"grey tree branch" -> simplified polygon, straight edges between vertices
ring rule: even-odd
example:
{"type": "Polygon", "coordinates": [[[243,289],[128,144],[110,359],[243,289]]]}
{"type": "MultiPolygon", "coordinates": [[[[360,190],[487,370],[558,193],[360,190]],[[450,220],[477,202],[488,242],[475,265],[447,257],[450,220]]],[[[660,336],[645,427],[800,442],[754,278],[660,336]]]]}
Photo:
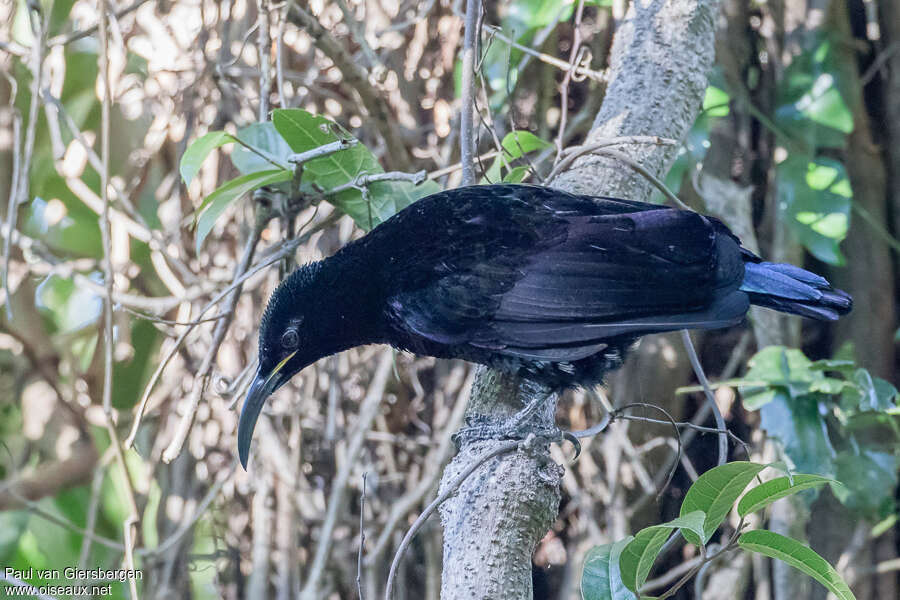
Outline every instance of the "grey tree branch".
{"type": "MultiPolygon", "coordinates": [[[[509,454],[477,470],[440,509],[445,534],[442,599],[500,598],[531,599],[531,553],[557,514],[562,469],[550,461],[549,453],[538,451],[535,455],[509,454]]],[[[697,115],[713,54],[715,0],[666,0],[648,4],[632,3],[614,41],[607,94],[584,146],[623,136],[654,136],[682,140],[697,115]]],[[[586,155],[578,157],[554,182],[554,186],[567,191],[586,194],[607,193],[644,201],[649,197],[652,185],[643,175],[631,169],[622,169],[620,160],[604,156],[586,155]]],[[[517,378],[481,368],[476,379],[467,416],[480,413],[497,419],[511,414],[527,402],[528,390],[517,378]]],[[[676,155],[677,146],[649,144],[627,144],[622,152],[656,178],[663,174],[676,155]]],[[[449,482],[495,442],[481,442],[463,447],[444,473],[443,483],[449,482]]],[[[536,422],[537,427],[554,427],[555,397],[550,397],[536,422]]]]}

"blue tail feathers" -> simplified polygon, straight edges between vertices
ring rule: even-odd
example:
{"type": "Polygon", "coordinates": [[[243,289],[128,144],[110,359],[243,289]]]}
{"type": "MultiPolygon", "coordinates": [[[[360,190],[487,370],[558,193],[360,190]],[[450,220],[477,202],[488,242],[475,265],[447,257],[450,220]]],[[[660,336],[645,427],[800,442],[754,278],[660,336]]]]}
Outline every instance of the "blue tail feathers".
{"type": "Polygon", "coordinates": [[[789,264],[762,262],[746,262],[744,279],[740,289],[748,293],[751,303],[780,311],[821,320],[835,320],[852,309],[852,298],[843,291],[832,288],[826,279],[815,274],[789,264]]]}

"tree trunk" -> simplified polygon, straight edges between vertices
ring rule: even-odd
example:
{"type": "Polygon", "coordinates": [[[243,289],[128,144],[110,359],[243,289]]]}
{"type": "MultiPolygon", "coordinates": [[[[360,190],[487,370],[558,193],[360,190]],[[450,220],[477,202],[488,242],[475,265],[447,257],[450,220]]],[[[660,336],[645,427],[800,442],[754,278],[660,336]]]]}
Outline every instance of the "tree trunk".
{"type": "MultiPolygon", "coordinates": [[[[442,506],[441,513],[445,534],[442,599],[532,598],[531,555],[557,514],[562,469],[552,463],[545,446],[492,459],[480,467],[455,495],[442,506]]],[[[715,0],[669,0],[651,3],[632,3],[616,34],[611,57],[610,81],[607,93],[586,143],[623,135],[653,135],[680,140],[686,135],[700,107],[713,57],[715,0]]],[[[551,185],[572,192],[615,195],[637,200],[648,200],[652,186],[640,175],[615,160],[597,156],[583,156],[551,185]]],[[[517,411],[527,397],[516,378],[484,369],[477,376],[467,416],[486,415],[496,420],[517,411]]],[[[652,173],[662,177],[676,155],[677,146],[634,145],[621,150],[652,173]]],[[[464,467],[498,442],[484,441],[462,446],[459,454],[443,474],[442,485],[446,486],[464,467]]],[[[554,426],[555,398],[551,398],[537,420],[540,428],[554,426]]]]}

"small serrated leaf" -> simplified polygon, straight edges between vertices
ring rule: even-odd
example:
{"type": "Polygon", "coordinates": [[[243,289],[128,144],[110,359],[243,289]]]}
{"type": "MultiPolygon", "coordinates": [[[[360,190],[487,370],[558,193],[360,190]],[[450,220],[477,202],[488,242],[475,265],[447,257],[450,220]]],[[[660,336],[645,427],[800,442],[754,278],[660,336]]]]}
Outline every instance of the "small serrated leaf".
{"type": "Polygon", "coordinates": [[[223,131],[214,131],[208,133],[193,141],[188,147],[182,156],[179,169],[181,175],[186,185],[189,185],[198,172],[202,163],[213,150],[224,145],[235,141],[234,137],[223,131]]]}
{"type": "Polygon", "coordinates": [[[773,503],[777,500],[808,489],[823,485],[830,482],[835,483],[832,479],[810,474],[793,474],[793,484],[790,477],[781,477],[773,479],[751,489],[743,496],[738,504],[738,514],[742,517],[759,510],[773,503]]]}
{"type": "Polygon", "coordinates": [[[840,600],[855,600],[855,597],[848,586],[833,567],[812,549],[795,540],[770,531],[762,530],[754,530],[743,533],[738,539],[738,545],[743,549],[780,560],[812,577],[824,586],[840,600]]]}
{"type": "Polygon", "coordinates": [[[706,516],[701,538],[689,531],[683,532],[687,541],[696,545],[700,543],[705,544],[724,520],[739,496],[750,482],[766,465],[742,461],[736,461],[710,469],[699,477],[688,490],[681,507],[681,515],[703,510],[706,516]]]}

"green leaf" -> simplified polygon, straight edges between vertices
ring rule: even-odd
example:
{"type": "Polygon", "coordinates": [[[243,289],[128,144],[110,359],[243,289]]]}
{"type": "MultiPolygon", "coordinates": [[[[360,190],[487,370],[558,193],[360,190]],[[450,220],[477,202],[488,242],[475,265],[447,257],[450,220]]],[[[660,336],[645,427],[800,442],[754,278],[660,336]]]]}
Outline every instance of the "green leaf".
{"type": "Polygon", "coordinates": [[[702,535],[698,536],[688,531],[683,532],[687,541],[696,545],[707,542],[724,520],[739,496],[750,482],[766,465],[742,461],[735,461],[711,469],[699,477],[688,489],[679,514],[683,515],[697,511],[703,511],[705,515],[702,531],[702,535]]]}
{"type": "MultiPolygon", "coordinates": [[[[367,195],[354,188],[329,196],[328,200],[339,209],[353,218],[357,225],[366,230],[377,225],[420,197],[440,191],[436,183],[429,181],[417,186],[410,182],[398,181],[387,181],[370,184],[367,195]]],[[[303,183],[313,184],[326,192],[339,186],[355,181],[359,175],[383,173],[383,169],[369,150],[361,143],[350,148],[305,163],[303,170],[303,183]]],[[[343,139],[348,137],[336,124],[325,118],[300,109],[278,109],[273,112],[273,123],[275,128],[288,144],[293,152],[304,152],[338,140],[338,133],[343,139]]]]}
{"type": "Polygon", "coordinates": [[[840,242],[846,237],[849,225],[852,192],[844,166],[838,161],[822,157],[816,158],[802,154],[793,154],[776,166],[776,194],[780,216],[797,239],[816,257],[831,264],[844,264],[844,258],[839,249],[840,242]]]}
{"type": "Polygon", "coordinates": [[[802,472],[813,472],[828,476],[834,476],[834,449],[827,433],[826,423],[819,409],[819,404],[816,395],[806,395],[793,398],[782,394],[761,409],[761,427],[766,431],[767,435],[780,441],[785,453],[796,469],[802,472]]]}
{"type": "Polygon", "coordinates": [[[523,181],[528,174],[530,167],[524,165],[520,165],[513,168],[503,177],[503,181],[507,183],[519,183],[523,181]]]}
{"type": "Polygon", "coordinates": [[[894,510],[894,494],[898,481],[898,469],[900,462],[895,454],[890,452],[880,452],[863,448],[840,451],[835,460],[835,476],[842,486],[832,486],[832,493],[847,507],[862,514],[868,518],[882,518],[894,510]]]}
{"type": "Polygon", "coordinates": [[[845,43],[819,30],[808,37],[809,42],[803,52],[794,58],[785,70],[776,90],[775,123],[793,141],[802,143],[807,152],[814,153],[820,148],[845,148],[847,134],[853,129],[852,112],[848,104],[854,93],[850,82],[856,78],[850,73],[849,66],[833,51],[834,45],[845,43]]]}
{"type": "Polygon", "coordinates": [[[866,369],[859,368],[853,373],[853,382],[855,383],[860,395],[858,410],[864,411],[868,410],[875,411],[883,411],[892,408],[896,405],[897,389],[890,383],[877,377],[873,377],[866,369]]]}
{"type": "Polygon", "coordinates": [[[10,559],[12,555],[19,543],[20,537],[26,529],[29,521],[29,515],[28,511],[22,510],[13,510],[0,512],[0,558],[6,566],[11,563],[10,559]]]}
{"type": "Polygon", "coordinates": [[[613,543],[596,546],[590,549],[586,556],[582,572],[581,585],[581,594],[582,600],[635,600],[635,595],[625,587],[620,570],[620,555],[629,542],[634,538],[631,536],[613,543]]]}
{"type": "MultiPolygon", "coordinates": [[[[326,190],[351,182],[360,174],[384,172],[369,150],[361,144],[343,150],[305,163],[303,169],[303,178],[326,190]]],[[[304,152],[341,139],[349,139],[335,123],[325,118],[300,109],[278,109],[273,112],[273,125],[295,153],[304,152]]]]}
{"type": "Polygon", "coordinates": [[[507,155],[508,160],[518,158],[530,152],[550,147],[553,145],[526,130],[516,130],[505,135],[502,141],[501,145],[507,155]]]}
{"type": "Polygon", "coordinates": [[[182,157],[180,164],[180,173],[186,185],[189,185],[198,172],[202,163],[213,150],[226,144],[234,142],[234,137],[223,131],[214,131],[208,133],[193,141],[187,148],[182,157]]]}
{"type": "Polygon", "coordinates": [[[726,91],[713,85],[709,85],[706,90],[703,102],[703,111],[708,115],[714,117],[723,117],[729,115],[729,106],[730,96],[726,91]]]}
{"type": "Polygon", "coordinates": [[[834,481],[828,478],[810,474],[795,474],[791,477],[781,477],[770,480],[749,490],[741,499],[738,504],[738,513],[742,518],[773,503],[777,500],[807,489],[813,488],[834,481]]]}
{"type": "Polygon", "coordinates": [[[231,203],[246,193],[266,185],[288,181],[293,176],[290,170],[275,170],[263,171],[241,176],[226,182],[205,198],[201,205],[197,210],[196,229],[196,251],[199,252],[206,237],[219,217],[231,203]]]}
{"type": "Polygon", "coordinates": [[[570,18],[574,8],[574,3],[570,1],[564,3],[557,0],[519,0],[510,4],[504,23],[512,31],[520,32],[537,28],[542,28],[554,22],[564,22],[570,18]]]}
{"type": "Polygon", "coordinates": [[[824,586],[840,600],[855,600],[853,593],[837,572],[829,563],[810,548],[795,540],[770,531],[762,530],[747,531],[739,537],[738,543],[741,548],[772,558],[778,559],[812,577],[824,586]]]}
{"type": "Polygon", "coordinates": [[[271,121],[254,123],[238,131],[235,137],[248,146],[252,147],[256,152],[240,144],[235,144],[230,157],[232,162],[239,171],[244,174],[287,166],[287,158],[292,152],[291,148],[277,130],[271,121]]]}
{"type": "Polygon", "coordinates": [[[810,367],[811,363],[800,350],[787,348],[783,346],[770,346],[756,353],[748,362],[749,369],[745,376],[746,380],[767,382],[766,386],[751,385],[740,387],[744,406],[748,410],[756,410],[780,396],[797,396],[809,393],[813,382],[823,379],[824,375],[819,371],[812,371],[810,367]]]}
{"type": "Polygon", "coordinates": [[[703,531],[703,526],[706,516],[702,511],[694,511],[666,523],[646,528],[638,532],[633,540],[629,542],[621,552],[620,561],[621,576],[625,586],[633,592],[638,593],[645,582],[654,562],[666,540],[673,529],[680,529],[687,540],[689,535],[696,539],[703,531]]]}

